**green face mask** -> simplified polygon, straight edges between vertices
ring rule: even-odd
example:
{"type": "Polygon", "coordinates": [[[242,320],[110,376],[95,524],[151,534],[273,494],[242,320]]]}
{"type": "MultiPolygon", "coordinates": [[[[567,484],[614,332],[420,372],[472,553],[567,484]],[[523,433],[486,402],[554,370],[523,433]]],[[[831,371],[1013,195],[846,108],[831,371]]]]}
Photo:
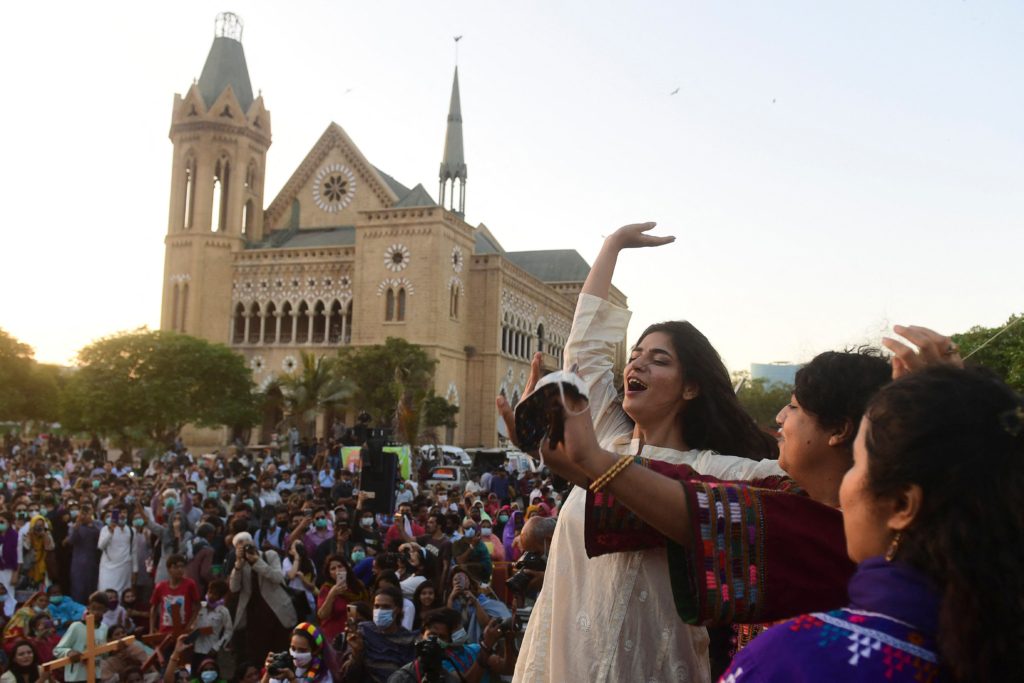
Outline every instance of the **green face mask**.
{"type": "Polygon", "coordinates": [[[143,527],[145,523],[143,519],[139,518],[135,518],[137,519],[133,519],[132,523],[135,527],[139,528],[143,527]]]}

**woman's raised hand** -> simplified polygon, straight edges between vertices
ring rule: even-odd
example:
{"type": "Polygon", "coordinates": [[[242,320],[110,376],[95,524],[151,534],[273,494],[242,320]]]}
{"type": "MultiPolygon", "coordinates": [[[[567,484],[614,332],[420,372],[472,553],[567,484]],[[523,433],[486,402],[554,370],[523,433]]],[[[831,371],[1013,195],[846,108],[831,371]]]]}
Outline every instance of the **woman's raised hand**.
{"type": "Polygon", "coordinates": [[[645,234],[656,226],[656,221],[626,225],[620,228],[606,239],[620,249],[650,247],[661,246],[675,241],[675,236],[658,236],[645,234]]]}
{"type": "Polygon", "coordinates": [[[917,351],[902,342],[886,337],[882,338],[882,344],[895,354],[892,359],[893,379],[897,379],[902,376],[929,366],[945,364],[962,368],[964,364],[957,345],[948,337],[925,327],[894,325],[893,331],[917,347],[917,351]]]}

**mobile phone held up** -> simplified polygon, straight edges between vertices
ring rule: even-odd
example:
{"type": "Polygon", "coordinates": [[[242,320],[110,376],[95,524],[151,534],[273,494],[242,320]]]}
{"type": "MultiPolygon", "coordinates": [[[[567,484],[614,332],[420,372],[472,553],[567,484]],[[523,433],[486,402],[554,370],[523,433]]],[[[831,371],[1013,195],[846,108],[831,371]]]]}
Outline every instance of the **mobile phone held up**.
{"type": "Polygon", "coordinates": [[[557,371],[544,376],[537,384],[533,392],[523,398],[515,408],[515,428],[518,445],[524,452],[535,453],[539,450],[542,440],[547,437],[546,448],[553,448],[564,439],[564,399],[570,396],[577,399],[587,400],[587,388],[580,376],[568,371],[557,371]]]}

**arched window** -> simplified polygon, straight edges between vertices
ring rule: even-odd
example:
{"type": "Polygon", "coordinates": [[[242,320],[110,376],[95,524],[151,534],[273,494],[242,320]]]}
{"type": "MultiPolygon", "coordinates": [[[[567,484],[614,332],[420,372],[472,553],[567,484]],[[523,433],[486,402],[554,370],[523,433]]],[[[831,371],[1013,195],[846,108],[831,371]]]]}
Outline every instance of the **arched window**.
{"type": "Polygon", "coordinates": [[[245,310],[245,306],[241,303],[236,304],[233,322],[233,331],[232,342],[239,345],[245,341],[245,321],[246,317],[245,310]]]}
{"type": "Polygon", "coordinates": [[[185,176],[184,180],[183,207],[183,230],[189,230],[193,227],[194,215],[195,179],[196,167],[195,158],[190,155],[185,159],[184,172],[185,176]]]}
{"type": "Polygon", "coordinates": [[[544,327],[542,323],[538,324],[537,333],[538,346],[537,350],[540,352],[544,352],[544,327]]]}
{"type": "Polygon", "coordinates": [[[213,226],[214,232],[223,232],[227,229],[229,188],[230,180],[230,163],[226,157],[221,157],[216,163],[214,171],[214,186],[212,210],[213,226]]]}
{"type": "Polygon", "coordinates": [[[248,338],[248,344],[255,344],[259,343],[261,336],[261,324],[263,319],[261,315],[261,309],[259,303],[255,302],[250,307],[248,338]]]}
{"type": "Polygon", "coordinates": [[[296,344],[303,344],[309,341],[310,320],[309,313],[309,305],[303,300],[297,310],[297,319],[295,341],[296,344]]]}
{"type": "Polygon", "coordinates": [[[450,297],[450,317],[454,319],[458,319],[459,313],[459,288],[457,283],[453,283],[451,286],[450,297]]]}
{"type": "Polygon", "coordinates": [[[264,344],[271,344],[275,343],[277,335],[277,311],[274,302],[269,302],[266,307],[264,318],[264,323],[262,339],[264,344]]]}
{"type": "Polygon", "coordinates": [[[404,288],[399,288],[397,296],[397,306],[396,317],[397,321],[405,321],[406,303],[406,290],[404,288]]]}
{"type": "Polygon", "coordinates": [[[385,321],[393,321],[395,312],[395,296],[393,288],[388,288],[386,293],[385,312],[385,321]]]}
{"type": "Polygon", "coordinates": [[[254,162],[250,161],[247,168],[245,180],[245,188],[251,192],[255,192],[256,178],[257,170],[254,162]]]}
{"type": "Polygon", "coordinates": [[[337,344],[342,340],[343,332],[344,318],[341,305],[338,300],[334,300],[331,305],[328,323],[328,342],[331,344],[337,344]]]}
{"type": "Polygon", "coordinates": [[[285,302],[282,307],[280,323],[280,328],[279,343],[284,344],[290,344],[293,339],[293,330],[295,322],[293,312],[293,305],[289,302],[285,302]]]}
{"type": "Polygon", "coordinates": [[[179,325],[179,332],[184,333],[186,332],[187,315],[189,296],[189,284],[186,282],[183,286],[181,300],[181,311],[179,325]]]}
{"type": "Polygon", "coordinates": [[[178,284],[174,284],[172,296],[171,329],[176,332],[178,328],[178,319],[179,299],[180,293],[178,284]]]}
{"type": "Polygon", "coordinates": [[[327,323],[326,312],[326,307],[322,301],[317,301],[314,307],[312,315],[312,334],[311,343],[324,343],[325,337],[327,323]]]}
{"type": "Polygon", "coordinates": [[[346,345],[351,343],[353,313],[353,302],[350,300],[347,304],[342,322],[342,343],[346,345]]]}
{"type": "Polygon", "coordinates": [[[252,230],[254,223],[255,210],[253,200],[249,199],[246,202],[243,208],[243,215],[242,219],[243,231],[243,236],[250,240],[253,237],[252,230]]]}

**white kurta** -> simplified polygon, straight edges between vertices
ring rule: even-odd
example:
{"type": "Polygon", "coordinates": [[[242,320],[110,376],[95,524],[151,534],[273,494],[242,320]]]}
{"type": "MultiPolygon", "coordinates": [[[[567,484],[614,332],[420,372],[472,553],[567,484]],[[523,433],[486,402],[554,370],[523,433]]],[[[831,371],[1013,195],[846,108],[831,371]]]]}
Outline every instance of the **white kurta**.
{"type": "MultiPolygon", "coordinates": [[[[615,553],[588,560],[584,544],[585,490],[574,487],[560,511],[547,566],[544,586],[531,615],[513,678],[518,683],[581,681],[604,683],[633,682],[710,681],[707,629],[689,626],[679,619],[673,601],[665,549],[615,553]]],[[[587,384],[597,437],[604,448],[625,454],[634,451],[631,420],[623,412],[614,387],[612,372],[615,344],[622,340],[630,313],[594,296],[581,294],[565,351],[566,368],[578,363],[577,372],[587,384]]],[[[758,461],[695,450],[684,452],[646,445],[641,455],[656,460],[688,464],[700,473],[724,479],[743,480],[783,474],[775,461],[758,461]]]]}
{"type": "Polygon", "coordinates": [[[112,531],[110,526],[104,525],[100,532],[97,548],[101,551],[98,586],[99,590],[116,590],[120,596],[123,590],[131,586],[132,573],[135,565],[136,555],[133,540],[134,532],[126,527],[116,526],[112,531]]]}

